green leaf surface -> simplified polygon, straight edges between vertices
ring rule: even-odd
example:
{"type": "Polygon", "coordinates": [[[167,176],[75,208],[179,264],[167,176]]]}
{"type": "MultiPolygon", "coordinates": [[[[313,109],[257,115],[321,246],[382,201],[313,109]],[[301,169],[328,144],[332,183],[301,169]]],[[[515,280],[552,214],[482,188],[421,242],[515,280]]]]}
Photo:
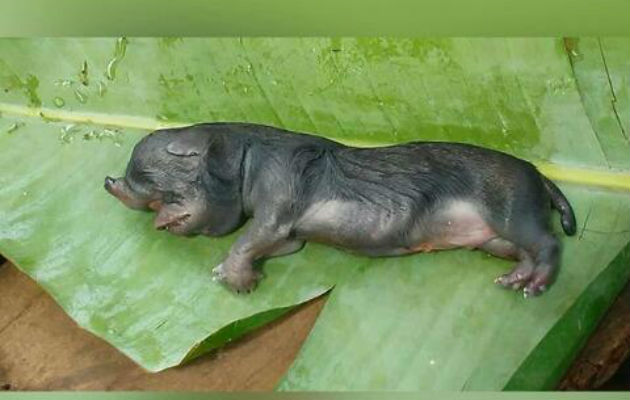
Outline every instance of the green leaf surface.
{"type": "Polygon", "coordinates": [[[517,293],[498,289],[491,281],[510,267],[510,263],[476,252],[462,250],[373,260],[312,243],[292,256],[270,259],[264,265],[265,279],[251,296],[236,296],[211,281],[209,270],[223,258],[238,232],[222,239],[180,238],[153,230],[151,214],[126,210],[102,189],[103,176],[122,174],[134,143],[155,126],[204,121],[244,121],[264,123],[365,145],[421,140],[451,140],[485,145],[555,168],[556,178],[580,182],[580,171],[626,182],[630,168],[628,78],[630,40],[624,39],[339,39],[144,39],[122,39],[0,39],[0,251],[44,287],[79,324],[108,341],[144,367],[155,372],[203,354],[281,315],[291,308],[336,286],[300,355],[278,388],[285,390],[458,389],[539,389],[552,387],[622,284],[628,280],[629,193],[572,184],[561,185],[577,212],[578,234],[570,239],[561,235],[556,214],[553,223],[564,245],[559,281],[543,297],[526,300],[517,293]]]}
{"type": "Polygon", "coordinates": [[[63,125],[30,122],[13,133],[0,135],[0,148],[7,149],[0,160],[0,252],[43,285],[79,324],[107,340],[149,370],[158,370],[178,364],[192,348],[226,325],[236,323],[239,328],[221,335],[223,344],[251,328],[245,318],[306,301],[327,291],[332,285],[330,275],[309,267],[313,259],[321,256],[322,249],[305,251],[298,259],[280,258],[270,261],[265,265],[266,281],[252,296],[237,296],[211,280],[210,268],[220,263],[234,236],[217,240],[199,237],[194,239],[177,238],[152,229],[152,214],[126,210],[102,189],[103,174],[119,172],[129,156],[133,145],[144,133],[125,131],[116,146],[112,140],[85,139],[91,130],[74,132],[71,142],[61,140],[63,125]]]}
{"type": "MultiPolygon", "coordinates": [[[[567,186],[563,188],[578,212],[579,237],[563,239],[562,270],[554,287],[541,298],[527,299],[513,292],[499,289],[492,284],[493,278],[507,271],[511,264],[479,252],[457,251],[382,261],[372,261],[336,287],[292,369],[281,385],[280,389],[339,390],[416,389],[457,390],[500,390],[505,386],[519,366],[597,276],[601,274],[628,242],[628,227],[630,223],[630,197],[626,194],[605,193],[567,186]]],[[[620,282],[626,282],[630,272],[625,264],[621,279],[609,281],[605,291],[614,293],[620,282]]],[[[562,329],[569,330],[571,337],[587,334],[577,323],[562,329]]],[[[542,376],[554,371],[542,362],[535,366],[543,369],[542,376]]],[[[547,356],[564,350],[549,349],[547,356]]]]}
{"type": "Polygon", "coordinates": [[[606,157],[607,166],[627,170],[630,166],[628,156],[628,136],[630,120],[630,96],[628,92],[630,87],[630,51],[628,39],[612,38],[586,38],[581,40],[567,39],[569,49],[568,53],[575,75],[579,93],[584,104],[584,110],[591,123],[594,136],[598,141],[602,152],[606,157]]]}

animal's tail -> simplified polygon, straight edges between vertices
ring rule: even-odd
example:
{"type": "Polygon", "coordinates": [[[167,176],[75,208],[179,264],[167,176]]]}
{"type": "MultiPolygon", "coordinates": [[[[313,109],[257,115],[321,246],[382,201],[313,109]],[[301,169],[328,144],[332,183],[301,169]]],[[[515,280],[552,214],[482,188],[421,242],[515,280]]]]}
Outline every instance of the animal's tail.
{"type": "Polygon", "coordinates": [[[569,202],[561,191],[552,181],[541,175],[545,188],[550,196],[553,207],[559,211],[561,215],[561,223],[564,231],[567,235],[571,236],[576,233],[576,221],[574,212],[569,202]]]}

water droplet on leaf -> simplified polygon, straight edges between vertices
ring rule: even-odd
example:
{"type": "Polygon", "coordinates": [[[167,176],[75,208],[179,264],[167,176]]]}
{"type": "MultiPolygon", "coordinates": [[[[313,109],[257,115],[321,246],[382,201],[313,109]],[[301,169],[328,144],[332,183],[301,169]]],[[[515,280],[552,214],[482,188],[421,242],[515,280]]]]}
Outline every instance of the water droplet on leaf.
{"type": "Polygon", "coordinates": [[[98,84],[98,95],[103,98],[107,91],[107,87],[105,83],[101,81],[99,81],[98,84]]]}
{"type": "Polygon", "coordinates": [[[12,124],[6,129],[6,133],[10,134],[13,133],[25,125],[23,122],[16,122],[12,124]]]}
{"type": "Polygon", "coordinates": [[[65,106],[65,100],[61,97],[55,97],[53,100],[54,105],[59,108],[61,108],[65,106]]]}
{"type": "Polygon", "coordinates": [[[122,133],[120,130],[111,128],[105,128],[98,136],[98,140],[108,139],[112,141],[116,147],[120,147],[122,143],[122,133]]]}
{"type": "Polygon", "coordinates": [[[87,141],[91,140],[97,137],[98,133],[97,131],[93,130],[89,131],[91,132],[86,133],[83,135],[83,139],[87,141]]]}
{"type": "Polygon", "coordinates": [[[62,143],[67,144],[72,143],[74,139],[74,135],[80,130],[80,127],[75,124],[69,124],[61,128],[61,133],[59,137],[59,139],[62,143]]]}
{"type": "Polygon", "coordinates": [[[83,86],[88,86],[89,82],[88,77],[88,66],[87,61],[84,61],[81,67],[79,74],[79,80],[83,86]]]}
{"type": "Polygon", "coordinates": [[[86,103],[88,98],[86,94],[79,89],[78,88],[74,90],[74,92],[75,98],[81,103],[85,104],[86,103]]]}
{"type": "Polygon", "coordinates": [[[108,80],[114,80],[116,76],[118,65],[124,57],[126,53],[126,49],[128,41],[126,37],[122,37],[117,40],[115,45],[114,54],[112,58],[108,63],[105,75],[108,80]]]}
{"type": "Polygon", "coordinates": [[[54,82],[55,86],[67,87],[71,87],[74,83],[74,81],[66,79],[58,79],[54,82]]]}

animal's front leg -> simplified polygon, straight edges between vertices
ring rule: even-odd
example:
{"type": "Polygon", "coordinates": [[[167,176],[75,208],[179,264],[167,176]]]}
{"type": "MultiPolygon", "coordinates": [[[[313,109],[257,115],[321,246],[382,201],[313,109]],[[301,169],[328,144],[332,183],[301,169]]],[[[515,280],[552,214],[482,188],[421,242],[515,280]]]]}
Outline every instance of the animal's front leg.
{"type": "Polygon", "coordinates": [[[220,281],[238,293],[249,292],[254,289],[262,274],[254,269],[253,263],[258,259],[266,256],[272,253],[287,240],[289,228],[285,226],[281,226],[275,223],[257,223],[255,220],[252,225],[244,235],[240,237],[232,247],[227,257],[220,265],[213,269],[216,280],[220,281]]]}
{"type": "Polygon", "coordinates": [[[214,279],[225,284],[231,289],[238,293],[246,293],[252,291],[262,276],[261,272],[254,270],[251,260],[244,259],[235,257],[230,255],[223,262],[213,269],[214,279]]]}

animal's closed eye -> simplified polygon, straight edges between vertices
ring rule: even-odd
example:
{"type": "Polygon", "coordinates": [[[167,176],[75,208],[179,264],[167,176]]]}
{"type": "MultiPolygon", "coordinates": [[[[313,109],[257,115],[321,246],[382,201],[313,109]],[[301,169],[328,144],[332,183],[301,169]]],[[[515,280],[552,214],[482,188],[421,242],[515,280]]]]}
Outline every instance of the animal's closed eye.
{"type": "Polygon", "coordinates": [[[167,145],[166,150],[169,154],[188,157],[193,156],[198,156],[200,153],[198,149],[190,144],[185,142],[179,141],[173,141],[167,145]]]}

